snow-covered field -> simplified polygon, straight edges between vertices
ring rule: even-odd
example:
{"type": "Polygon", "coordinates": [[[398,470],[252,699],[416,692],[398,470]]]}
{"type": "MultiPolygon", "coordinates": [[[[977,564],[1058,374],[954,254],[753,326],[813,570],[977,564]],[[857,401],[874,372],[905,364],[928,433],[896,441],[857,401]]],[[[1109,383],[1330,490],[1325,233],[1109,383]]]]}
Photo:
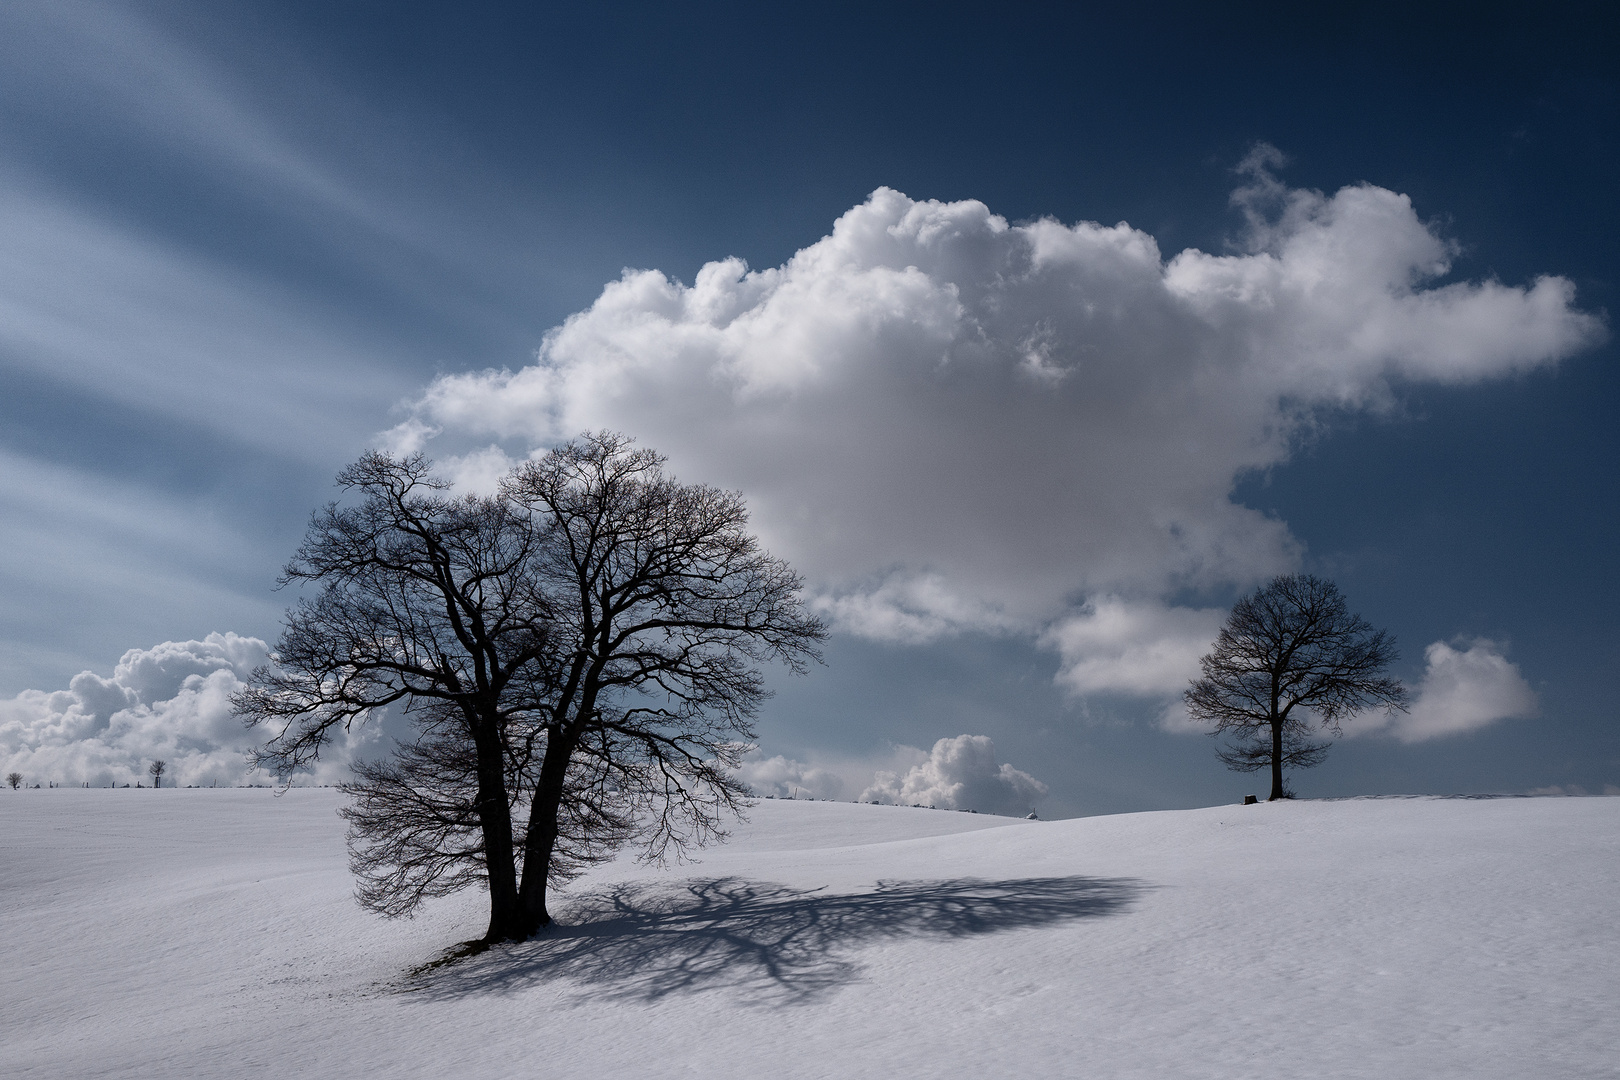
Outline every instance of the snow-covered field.
{"type": "Polygon", "coordinates": [[[482,929],[481,895],[452,898],[412,922],[386,923],[351,902],[336,790],[48,790],[0,791],[0,1074],[10,1077],[184,1076],[551,1077],[1614,1077],[1620,1066],[1620,799],[1387,799],[1229,807],[1046,822],[853,804],[762,801],[729,845],[704,852],[702,863],[660,871],[621,861],[580,882],[559,909],[566,924],[542,940],[415,976],[408,972],[482,929]]]}

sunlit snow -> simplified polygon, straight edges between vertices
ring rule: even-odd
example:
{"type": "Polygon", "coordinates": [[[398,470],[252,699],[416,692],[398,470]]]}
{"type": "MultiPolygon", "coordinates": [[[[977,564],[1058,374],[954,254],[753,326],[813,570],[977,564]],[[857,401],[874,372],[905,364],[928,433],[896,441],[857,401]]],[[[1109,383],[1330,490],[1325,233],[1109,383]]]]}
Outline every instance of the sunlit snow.
{"type": "Polygon", "coordinates": [[[583,878],[557,908],[564,922],[542,940],[423,971],[418,969],[482,930],[481,895],[441,901],[413,922],[382,922],[352,903],[335,789],[0,790],[0,1070],[10,1077],[192,1076],[551,1077],[1613,1077],[1620,1016],[1620,799],[1379,799],[1238,806],[1045,822],[889,806],[763,800],[729,845],[704,852],[702,863],[661,870],[622,860],[583,878]]]}

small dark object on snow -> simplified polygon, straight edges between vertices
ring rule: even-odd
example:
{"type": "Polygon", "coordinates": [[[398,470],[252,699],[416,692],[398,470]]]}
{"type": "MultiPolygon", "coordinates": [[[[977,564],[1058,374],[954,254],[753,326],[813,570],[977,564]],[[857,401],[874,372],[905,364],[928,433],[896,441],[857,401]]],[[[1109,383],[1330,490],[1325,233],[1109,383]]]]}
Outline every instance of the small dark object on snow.
{"type": "Polygon", "coordinates": [[[1027,815],[1026,820],[1039,820],[1036,812],[1033,810],[1027,815]]]}
{"type": "Polygon", "coordinates": [[[1251,794],[1245,796],[1243,803],[1245,805],[1250,805],[1257,804],[1258,800],[1256,795],[1251,794]]]}

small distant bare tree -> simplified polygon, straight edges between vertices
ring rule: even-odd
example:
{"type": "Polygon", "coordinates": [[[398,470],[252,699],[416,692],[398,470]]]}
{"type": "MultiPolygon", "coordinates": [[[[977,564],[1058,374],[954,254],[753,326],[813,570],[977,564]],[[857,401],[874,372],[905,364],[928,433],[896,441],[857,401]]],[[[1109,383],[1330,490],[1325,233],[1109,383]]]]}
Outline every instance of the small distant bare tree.
{"type": "Polygon", "coordinates": [[[1201,659],[1203,674],[1183,695],[1191,718],[1216,724],[1211,734],[1233,736],[1217,753],[1232,770],[1248,772],[1270,767],[1272,786],[1268,801],[1291,797],[1283,781],[1284,769],[1313,767],[1324,758],[1331,744],[1311,737],[1319,729],[1339,736],[1341,720],[1372,707],[1405,711],[1408,694],[1399,682],[1382,674],[1397,657],[1394,639],[1348,611],[1342,596],[1334,583],[1308,575],[1283,575],[1235,604],[1211,651],[1201,659]]]}
{"type": "Polygon", "coordinates": [[[23,777],[21,773],[17,772],[10,772],[6,778],[6,782],[13,790],[17,790],[22,783],[23,777]]]}
{"type": "Polygon", "coordinates": [[[154,788],[160,788],[163,775],[166,769],[166,762],[163,760],[156,760],[151,763],[148,771],[154,780],[154,788]]]}

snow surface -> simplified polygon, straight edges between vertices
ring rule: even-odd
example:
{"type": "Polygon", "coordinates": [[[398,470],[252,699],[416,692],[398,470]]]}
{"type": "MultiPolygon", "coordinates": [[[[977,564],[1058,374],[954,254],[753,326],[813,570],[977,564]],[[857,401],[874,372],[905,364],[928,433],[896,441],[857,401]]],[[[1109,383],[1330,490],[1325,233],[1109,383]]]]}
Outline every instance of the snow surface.
{"type": "Polygon", "coordinates": [[[412,922],[383,922],[352,903],[335,789],[45,790],[0,791],[0,1073],[13,1078],[130,1076],[619,1077],[1616,1077],[1620,1033],[1620,799],[1379,799],[1241,806],[1041,822],[888,806],[763,801],[729,845],[704,852],[702,864],[659,870],[622,859],[579,882],[558,909],[566,923],[541,940],[414,975],[410,972],[483,928],[482,895],[451,897],[412,922]]]}

